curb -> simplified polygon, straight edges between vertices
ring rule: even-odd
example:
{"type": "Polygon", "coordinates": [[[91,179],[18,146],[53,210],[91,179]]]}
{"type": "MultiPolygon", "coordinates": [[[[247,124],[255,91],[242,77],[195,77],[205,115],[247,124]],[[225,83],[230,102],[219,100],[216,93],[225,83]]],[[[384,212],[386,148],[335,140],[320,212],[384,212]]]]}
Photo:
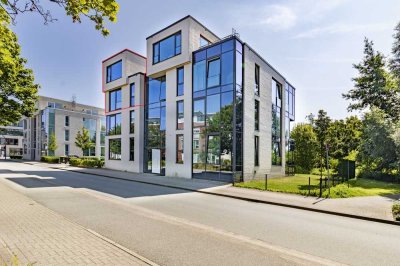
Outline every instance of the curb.
{"type": "MultiPolygon", "coordinates": [[[[238,196],[207,191],[203,190],[199,190],[181,187],[150,182],[146,181],[136,180],[120,177],[117,177],[103,174],[93,173],[89,173],[77,170],[65,169],[54,167],[48,167],[48,168],[67,171],[83,174],[91,175],[109,178],[128,181],[139,183],[159,186],[164,187],[177,189],[205,194],[223,197],[235,199],[245,201],[272,205],[303,210],[332,215],[340,216],[348,218],[358,219],[368,221],[400,226],[400,222],[370,217],[358,215],[344,213],[307,207],[290,204],[257,199],[238,196]]],[[[35,165],[27,162],[23,162],[26,164],[35,165]]]]}

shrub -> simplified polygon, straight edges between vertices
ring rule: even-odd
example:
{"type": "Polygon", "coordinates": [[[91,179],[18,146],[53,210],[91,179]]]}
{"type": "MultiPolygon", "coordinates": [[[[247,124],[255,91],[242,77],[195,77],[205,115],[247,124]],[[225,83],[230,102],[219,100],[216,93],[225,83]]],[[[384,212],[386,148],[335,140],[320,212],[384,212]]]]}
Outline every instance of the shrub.
{"type": "Polygon", "coordinates": [[[396,221],[400,221],[400,202],[395,202],[392,207],[392,210],[393,216],[396,221]]]}
{"type": "Polygon", "coordinates": [[[56,156],[42,156],[41,159],[42,162],[53,163],[59,163],[60,159],[60,157],[56,156]]]}
{"type": "Polygon", "coordinates": [[[89,157],[85,157],[83,158],[70,158],[69,163],[72,166],[83,167],[102,168],[104,165],[104,160],[101,159],[96,157],[92,157],[88,158],[89,157]]]}
{"type": "Polygon", "coordinates": [[[21,155],[10,155],[10,159],[21,159],[24,157],[21,155]]]}

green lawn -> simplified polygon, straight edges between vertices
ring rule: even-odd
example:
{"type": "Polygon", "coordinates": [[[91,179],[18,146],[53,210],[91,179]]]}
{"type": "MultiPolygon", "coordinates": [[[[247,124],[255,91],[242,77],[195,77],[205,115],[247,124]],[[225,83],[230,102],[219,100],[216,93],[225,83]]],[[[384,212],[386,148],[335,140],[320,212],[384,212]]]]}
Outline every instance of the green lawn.
{"type": "MultiPolygon", "coordinates": [[[[400,184],[397,184],[366,179],[359,179],[355,180],[350,180],[349,187],[345,182],[330,189],[330,198],[344,198],[362,196],[387,195],[390,194],[400,194],[400,184]]],[[[272,178],[268,180],[268,191],[270,191],[308,195],[308,177],[311,177],[311,196],[319,196],[319,176],[313,175],[297,174],[296,176],[279,178],[272,178]]],[[[239,187],[265,190],[265,180],[257,180],[241,183],[234,184],[239,187]]],[[[328,194],[328,189],[322,194],[325,198],[328,194]]]]}

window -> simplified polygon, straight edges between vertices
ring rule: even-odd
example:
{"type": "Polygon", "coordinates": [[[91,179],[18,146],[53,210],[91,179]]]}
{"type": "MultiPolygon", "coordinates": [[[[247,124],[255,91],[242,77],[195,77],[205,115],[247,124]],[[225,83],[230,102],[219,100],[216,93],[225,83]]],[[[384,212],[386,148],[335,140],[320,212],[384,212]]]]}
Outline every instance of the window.
{"type": "Polygon", "coordinates": [[[176,157],[176,163],[183,164],[184,162],[184,135],[182,134],[180,134],[176,136],[176,152],[177,150],[176,157]]]}
{"type": "Polygon", "coordinates": [[[206,61],[204,60],[194,64],[193,71],[193,91],[195,92],[203,90],[205,90],[206,86],[206,61]]]}
{"type": "Polygon", "coordinates": [[[260,68],[256,63],[255,65],[255,86],[254,91],[255,89],[255,95],[260,95],[260,68]]]}
{"type": "Polygon", "coordinates": [[[255,166],[259,166],[259,137],[257,136],[255,136],[255,166]]]}
{"type": "Polygon", "coordinates": [[[116,135],[121,134],[121,115],[119,112],[118,114],[110,115],[107,116],[106,123],[106,129],[107,135],[116,135]]]}
{"type": "Polygon", "coordinates": [[[69,124],[69,116],[65,116],[65,126],[67,126],[68,128],[69,124]]]}
{"type": "Polygon", "coordinates": [[[116,89],[118,90],[111,91],[109,94],[109,111],[113,111],[116,110],[121,109],[122,101],[122,96],[121,89],[116,89]]]}
{"type": "Polygon", "coordinates": [[[177,129],[179,129],[179,130],[184,128],[184,101],[178,101],[177,104],[177,129]]]}
{"type": "Polygon", "coordinates": [[[135,106],[135,84],[133,83],[131,84],[130,85],[130,106],[132,106],[130,107],[135,106]]]}
{"type": "Polygon", "coordinates": [[[207,88],[208,88],[220,85],[220,59],[217,59],[213,60],[208,62],[207,83],[207,88]]]}
{"type": "Polygon", "coordinates": [[[194,104],[193,111],[193,126],[195,127],[200,126],[204,126],[205,124],[205,100],[203,99],[199,100],[195,100],[193,106],[194,104]]]}
{"type": "Polygon", "coordinates": [[[132,136],[130,139],[130,153],[129,153],[130,155],[129,159],[130,161],[134,161],[134,142],[135,144],[134,139],[132,136]]]}
{"type": "Polygon", "coordinates": [[[69,156],[69,144],[65,144],[64,147],[64,154],[65,156],[69,156]]]}
{"type": "Polygon", "coordinates": [[[131,111],[130,112],[130,133],[134,133],[135,131],[135,111],[133,110],[131,111]]]}
{"type": "Polygon", "coordinates": [[[184,68],[182,67],[177,69],[177,96],[181,96],[184,95],[184,68]]]}
{"type": "Polygon", "coordinates": [[[207,45],[211,43],[207,40],[207,39],[200,35],[200,44],[199,42],[201,48],[202,47],[207,45]]]}
{"type": "Polygon", "coordinates": [[[117,139],[109,139],[109,159],[112,160],[121,160],[121,139],[119,138],[117,139]]]}
{"type": "Polygon", "coordinates": [[[65,141],[69,141],[69,137],[70,135],[69,132],[70,134],[69,130],[65,130],[65,141]]]}
{"type": "Polygon", "coordinates": [[[259,112],[259,101],[257,100],[255,100],[255,130],[258,131],[259,129],[259,115],[260,117],[259,112]]]}
{"type": "Polygon", "coordinates": [[[155,64],[163,61],[172,57],[180,54],[181,52],[181,32],[177,33],[158,42],[153,44],[153,64],[155,64]]]}
{"type": "Polygon", "coordinates": [[[108,83],[112,81],[116,80],[122,77],[122,60],[119,61],[109,66],[107,66],[107,71],[106,82],[108,83]]]}

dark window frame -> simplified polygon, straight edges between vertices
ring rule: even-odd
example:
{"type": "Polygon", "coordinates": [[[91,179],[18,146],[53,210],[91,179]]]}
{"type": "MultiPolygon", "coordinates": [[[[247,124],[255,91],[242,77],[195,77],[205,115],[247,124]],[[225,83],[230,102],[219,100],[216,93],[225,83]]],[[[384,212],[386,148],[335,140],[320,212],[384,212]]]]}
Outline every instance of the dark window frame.
{"type": "Polygon", "coordinates": [[[65,116],[65,122],[64,120],[65,124],[63,124],[67,127],[69,127],[70,123],[70,121],[68,120],[70,120],[68,115],[65,116]]]}
{"type": "Polygon", "coordinates": [[[119,79],[122,78],[122,59],[106,67],[106,83],[110,83],[111,82],[119,79]],[[118,64],[121,63],[121,77],[115,78],[116,79],[111,79],[112,74],[111,70],[112,72],[112,67],[117,64],[118,64]],[[109,69],[110,71],[110,76],[109,73],[109,69]]]}
{"type": "Polygon", "coordinates": [[[109,92],[108,99],[109,99],[109,103],[108,105],[110,113],[112,111],[121,110],[122,108],[122,92],[121,88],[120,88],[113,90],[109,92]],[[115,97],[115,103],[114,101],[115,107],[115,109],[112,109],[111,106],[111,96],[114,92],[117,96],[118,92],[120,92],[121,98],[121,102],[120,100],[121,105],[118,109],[117,106],[117,102],[118,104],[117,97],[115,97]]]}
{"type": "Polygon", "coordinates": [[[260,101],[256,99],[255,102],[255,131],[259,131],[260,127],[260,101]]]}
{"type": "Polygon", "coordinates": [[[180,55],[182,52],[182,33],[183,32],[179,31],[172,34],[170,35],[157,42],[153,43],[152,47],[153,55],[152,64],[154,65],[167,60],[176,56],[180,55]],[[160,51],[160,43],[170,38],[173,37],[174,39],[174,55],[163,60],[159,59],[161,58],[160,51]],[[178,46],[177,41],[177,36],[180,35],[180,43],[178,46]],[[154,59],[156,58],[155,56],[156,46],[157,48],[157,60],[154,59]],[[179,53],[177,53],[177,48],[181,48],[179,50],[179,53]]]}
{"type": "Polygon", "coordinates": [[[175,95],[179,96],[183,96],[184,94],[184,67],[180,67],[178,68],[177,69],[177,73],[176,77],[177,77],[176,81],[177,85],[177,94],[175,95]],[[179,74],[181,70],[183,72],[181,72],[182,74],[182,82],[179,82],[179,74]],[[180,94],[180,91],[179,86],[182,85],[182,91],[180,94]]]}
{"type": "Polygon", "coordinates": [[[255,89],[254,87],[255,91],[255,95],[259,96],[260,94],[260,66],[256,64],[255,65],[255,89]]]}
{"type": "Polygon", "coordinates": [[[206,89],[208,89],[216,87],[221,86],[221,58],[220,56],[216,56],[216,57],[209,58],[206,62],[206,89]],[[218,78],[219,76],[219,80],[218,84],[211,87],[209,87],[209,75],[210,67],[209,67],[212,62],[219,60],[219,73],[218,78]]]}
{"type": "Polygon", "coordinates": [[[135,106],[135,83],[131,83],[129,89],[130,87],[130,105],[131,107],[135,106]],[[132,91],[132,87],[133,89],[133,94],[132,91]]]}
{"type": "Polygon", "coordinates": [[[135,115],[135,110],[131,110],[130,113],[129,119],[130,118],[129,122],[130,128],[129,126],[130,130],[129,129],[130,134],[136,133],[135,132],[135,120],[136,122],[135,115]],[[132,124],[132,114],[133,116],[133,120],[134,120],[132,124]],[[133,128],[132,126],[133,123],[133,128]]]}
{"type": "Polygon", "coordinates": [[[108,145],[108,156],[109,160],[121,160],[121,158],[118,159],[119,158],[111,158],[111,152],[110,145],[111,147],[110,143],[114,141],[118,141],[119,139],[120,145],[120,149],[119,153],[120,157],[122,157],[122,143],[121,138],[111,138],[110,140],[109,138],[108,145]]]}
{"type": "MultiPolygon", "coordinates": [[[[184,134],[177,134],[176,137],[176,163],[179,164],[184,164],[184,159],[180,160],[178,159],[179,157],[179,152],[183,155],[184,153],[184,134]],[[182,149],[178,149],[179,146],[178,143],[180,137],[182,137],[183,139],[182,145],[182,149]]],[[[183,157],[182,155],[181,157],[183,157]]]]}
{"type": "Polygon", "coordinates": [[[254,160],[255,158],[254,164],[257,168],[259,165],[259,136],[255,136],[254,141],[254,146],[255,144],[254,149],[255,155],[254,160]]]}
{"type": "Polygon", "coordinates": [[[68,129],[67,128],[64,132],[64,141],[70,141],[70,130],[68,129]],[[67,133],[68,131],[68,135],[67,133]]]}
{"type": "Polygon", "coordinates": [[[181,129],[178,122],[179,120],[179,104],[183,103],[182,104],[183,106],[182,115],[184,120],[184,100],[180,100],[176,102],[176,129],[179,130],[183,130],[184,128],[184,121],[181,127],[181,129]]]}
{"type": "Polygon", "coordinates": [[[202,48],[207,46],[212,43],[210,42],[212,41],[210,41],[202,35],[200,34],[199,44],[199,48],[202,48]],[[203,45],[202,45],[202,40],[206,41],[208,43],[203,45]]]}
{"type": "Polygon", "coordinates": [[[121,128],[119,132],[117,130],[117,117],[119,114],[121,121],[120,119],[121,123],[120,125],[122,126],[122,117],[121,113],[114,113],[116,114],[107,115],[106,118],[106,136],[121,135],[121,128]],[[113,119],[114,119],[114,128],[112,134],[110,134],[110,120],[113,119]]]}
{"type": "Polygon", "coordinates": [[[135,159],[135,153],[134,155],[135,148],[134,150],[135,146],[135,139],[134,137],[130,137],[129,140],[129,161],[134,161],[135,159]]]}

